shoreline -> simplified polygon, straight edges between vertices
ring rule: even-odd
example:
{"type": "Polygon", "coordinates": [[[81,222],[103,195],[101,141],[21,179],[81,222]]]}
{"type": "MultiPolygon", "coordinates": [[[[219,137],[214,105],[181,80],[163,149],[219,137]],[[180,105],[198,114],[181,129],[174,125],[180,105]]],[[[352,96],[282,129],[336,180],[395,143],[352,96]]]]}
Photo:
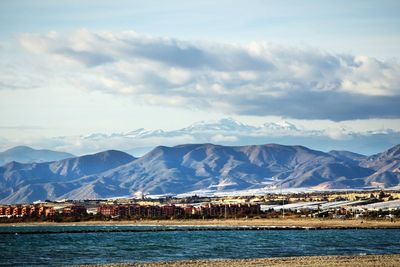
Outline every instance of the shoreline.
{"type": "Polygon", "coordinates": [[[19,226],[97,226],[95,225],[104,226],[126,225],[145,226],[220,226],[229,227],[236,226],[269,227],[292,228],[306,228],[325,229],[368,228],[375,229],[379,228],[383,229],[400,228],[400,220],[392,222],[387,220],[371,220],[349,219],[345,220],[335,219],[314,219],[310,218],[306,219],[292,218],[285,219],[279,218],[274,219],[220,219],[198,220],[134,220],[92,221],[70,222],[63,222],[59,223],[55,222],[30,222],[8,223],[1,223],[0,227],[19,226]]]}
{"type": "Polygon", "coordinates": [[[205,260],[187,260],[163,262],[135,263],[121,263],[80,265],[82,266],[91,267],[98,267],[102,266],[107,267],[126,267],[130,266],[135,267],[159,267],[163,266],[168,267],[223,267],[228,266],[232,267],[251,266],[263,267],[272,266],[278,267],[289,266],[327,266],[331,267],[348,266],[354,267],[375,266],[389,267],[390,266],[397,266],[400,261],[400,254],[373,254],[369,255],[354,255],[336,256],[332,255],[326,256],[310,256],[265,258],[245,259],[227,259],[205,260]]]}

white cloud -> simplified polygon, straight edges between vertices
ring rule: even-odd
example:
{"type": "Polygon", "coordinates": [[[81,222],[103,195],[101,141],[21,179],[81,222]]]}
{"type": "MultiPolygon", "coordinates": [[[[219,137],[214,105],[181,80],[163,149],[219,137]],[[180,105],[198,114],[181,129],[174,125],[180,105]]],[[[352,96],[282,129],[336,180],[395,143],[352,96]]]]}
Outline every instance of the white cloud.
{"type": "Polygon", "coordinates": [[[157,37],[131,32],[91,32],[84,29],[70,34],[60,35],[53,32],[46,35],[23,34],[19,39],[23,49],[48,57],[53,61],[61,61],[54,73],[65,72],[65,65],[74,65],[73,71],[68,67],[70,82],[75,86],[89,90],[100,90],[107,93],[125,95],[153,105],[161,105],[207,109],[225,113],[260,116],[271,115],[303,119],[327,119],[337,121],[354,119],[400,117],[400,110],[397,106],[400,102],[400,65],[398,61],[385,62],[369,57],[334,54],[310,48],[287,47],[265,42],[255,42],[245,45],[238,45],[219,43],[200,43],[157,37]]]}
{"type": "Polygon", "coordinates": [[[234,142],[239,140],[239,138],[235,136],[231,136],[227,135],[218,134],[213,136],[212,135],[211,140],[214,142],[218,142],[216,143],[223,142],[234,142]]]}
{"type": "Polygon", "coordinates": [[[332,139],[336,140],[340,140],[351,139],[352,137],[352,132],[350,132],[346,129],[342,128],[329,128],[324,131],[326,135],[327,136],[332,139]]]}

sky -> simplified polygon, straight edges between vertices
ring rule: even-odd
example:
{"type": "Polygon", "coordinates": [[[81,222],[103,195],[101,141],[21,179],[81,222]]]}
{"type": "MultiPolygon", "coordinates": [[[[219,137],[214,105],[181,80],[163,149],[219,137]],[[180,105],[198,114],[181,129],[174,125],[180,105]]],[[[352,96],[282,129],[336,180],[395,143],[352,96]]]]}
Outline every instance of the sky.
{"type": "Polygon", "coordinates": [[[79,155],[107,149],[118,149],[139,155],[158,145],[174,145],[185,143],[210,142],[227,145],[237,145],[271,143],[298,144],[321,150],[344,149],[366,154],[373,154],[400,143],[400,1],[130,1],[0,1],[0,151],[18,145],[67,151],[79,155]]]}

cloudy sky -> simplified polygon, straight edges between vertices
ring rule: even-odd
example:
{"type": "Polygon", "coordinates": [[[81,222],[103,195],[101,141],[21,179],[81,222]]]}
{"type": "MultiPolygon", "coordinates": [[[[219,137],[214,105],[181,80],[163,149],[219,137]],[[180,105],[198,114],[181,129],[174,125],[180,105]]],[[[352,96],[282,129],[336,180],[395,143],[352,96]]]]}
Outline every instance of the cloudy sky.
{"type": "Polygon", "coordinates": [[[82,154],[112,148],[124,150],[139,155],[157,145],[173,145],[182,143],[209,142],[231,145],[270,143],[299,144],[322,150],[345,149],[367,154],[376,153],[400,142],[400,1],[390,1],[224,1],[118,1],[23,1],[0,1],[0,151],[21,144],[41,148],[47,148],[82,154]]]}

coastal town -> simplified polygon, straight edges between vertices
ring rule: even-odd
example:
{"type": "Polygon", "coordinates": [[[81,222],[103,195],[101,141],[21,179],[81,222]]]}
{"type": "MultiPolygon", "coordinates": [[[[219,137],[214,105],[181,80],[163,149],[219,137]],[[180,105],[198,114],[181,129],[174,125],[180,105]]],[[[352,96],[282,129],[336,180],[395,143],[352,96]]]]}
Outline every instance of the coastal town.
{"type": "Polygon", "coordinates": [[[394,220],[400,217],[400,191],[370,191],[356,192],[331,192],[280,194],[269,194],[261,196],[240,196],[208,197],[194,196],[183,198],[166,197],[160,198],[151,198],[143,197],[139,199],[129,198],[94,200],[80,200],[38,201],[30,204],[0,205],[0,222],[30,222],[39,221],[62,222],[85,221],[120,220],[202,219],[275,218],[306,218],[347,219],[371,219],[394,220]]]}

